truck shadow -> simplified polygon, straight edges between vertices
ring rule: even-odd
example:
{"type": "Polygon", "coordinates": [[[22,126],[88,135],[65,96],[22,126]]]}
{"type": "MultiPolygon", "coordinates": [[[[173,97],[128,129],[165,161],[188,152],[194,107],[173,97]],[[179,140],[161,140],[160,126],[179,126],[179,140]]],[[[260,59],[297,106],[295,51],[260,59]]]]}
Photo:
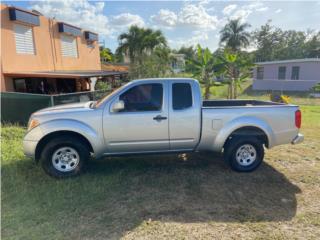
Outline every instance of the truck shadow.
{"type": "MultiPolygon", "coordinates": [[[[223,162],[220,156],[204,153],[203,154],[140,156],[121,158],[110,158],[92,161],[87,173],[77,178],[62,180],[55,180],[45,175],[40,167],[28,160],[18,161],[17,165],[4,165],[2,171],[3,175],[2,190],[6,192],[16,189],[10,193],[13,198],[23,200],[22,205],[26,203],[33,208],[27,221],[36,222],[43,221],[42,212],[48,212],[45,222],[57,227],[61,233],[66,232],[70,238],[113,239],[118,239],[144,222],[154,221],[187,223],[208,222],[233,222],[288,221],[295,217],[297,206],[296,194],[300,192],[299,188],[293,184],[281,173],[267,163],[263,163],[257,171],[250,173],[239,173],[231,171],[223,162]],[[75,219],[81,219],[81,230],[74,232],[70,232],[71,226],[80,224],[75,219]],[[68,228],[59,222],[68,222],[68,228]],[[68,207],[71,201],[74,208],[68,207]]],[[[21,217],[26,225],[24,216],[30,210],[26,208],[24,213],[16,212],[14,217],[18,222],[21,217]]],[[[43,231],[40,225],[35,231],[43,231]]],[[[9,202],[5,202],[5,206],[11,206],[9,202]]]]}
{"type": "MultiPolygon", "coordinates": [[[[147,157],[111,158],[104,161],[94,162],[88,174],[106,174],[114,172],[121,172],[126,178],[121,180],[121,189],[126,189],[120,193],[114,192],[114,202],[119,202],[111,211],[120,218],[126,219],[126,216],[132,216],[140,222],[150,220],[169,222],[242,222],[279,221],[286,221],[292,219],[296,213],[297,205],[296,194],[300,192],[299,188],[293,184],[281,173],[265,162],[253,173],[239,173],[231,171],[224,163],[219,155],[213,157],[212,154],[205,154],[192,154],[176,156],[151,156],[147,157]],[[122,209],[117,214],[118,209],[122,209]]],[[[122,230],[129,231],[132,226],[122,230]]],[[[129,222],[124,221],[124,226],[129,222]]]]}

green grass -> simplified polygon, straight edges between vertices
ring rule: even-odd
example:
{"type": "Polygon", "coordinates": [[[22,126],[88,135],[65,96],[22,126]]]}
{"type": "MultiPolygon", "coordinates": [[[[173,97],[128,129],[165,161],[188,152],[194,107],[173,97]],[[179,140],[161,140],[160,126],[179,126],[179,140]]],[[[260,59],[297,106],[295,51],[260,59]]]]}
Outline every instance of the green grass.
{"type": "Polygon", "coordinates": [[[243,174],[233,172],[224,165],[219,155],[203,154],[189,154],[185,155],[114,158],[91,162],[87,173],[79,177],[65,180],[56,180],[46,175],[33,160],[25,157],[22,152],[22,139],[26,129],[11,125],[2,126],[1,150],[2,186],[1,198],[2,202],[2,239],[179,239],[317,239],[320,235],[319,203],[320,195],[320,158],[319,154],[320,144],[320,105],[301,106],[303,114],[302,132],[307,136],[305,142],[299,145],[283,145],[267,151],[264,164],[255,172],[243,174]]]}

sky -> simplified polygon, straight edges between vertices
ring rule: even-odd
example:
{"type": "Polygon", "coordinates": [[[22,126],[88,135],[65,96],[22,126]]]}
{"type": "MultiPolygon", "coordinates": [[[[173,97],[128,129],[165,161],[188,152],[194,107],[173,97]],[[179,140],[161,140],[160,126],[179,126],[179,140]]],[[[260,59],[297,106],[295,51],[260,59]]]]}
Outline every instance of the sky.
{"type": "Polygon", "coordinates": [[[290,29],[306,31],[309,29],[320,31],[320,0],[316,1],[211,1],[207,0],[193,1],[106,1],[71,0],[57,1],[45,0],[43,1],[1,1],[6,4],[29,9],[34,9],[49,17],[72,24],[86,30],[90,30],[99,34],[99,41],[102,42],[113,51],[117,48],[119,34],[126,32],[131,25],[135,25],[162,30],[168,41],[169,46],[176,49],[182,46],[187,46],[199,44],[203,47],[207,47],[213,51],[219,47],[219,32],[229,19],[235,19],[240,18],[242,22],[246,22],[251,25],[250,30],[254,30],[258,28],[269,20],[272,20],[272,25],[285,29],[290,29]]]}

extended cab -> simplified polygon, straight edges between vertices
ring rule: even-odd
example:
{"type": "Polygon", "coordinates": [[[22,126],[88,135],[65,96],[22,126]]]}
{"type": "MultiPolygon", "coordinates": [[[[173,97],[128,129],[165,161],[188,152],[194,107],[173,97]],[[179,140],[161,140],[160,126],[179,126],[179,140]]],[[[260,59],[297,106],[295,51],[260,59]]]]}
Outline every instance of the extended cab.
{"type": "Polygon", "coordinates": [[[173,79],[153,79],[135,80],[123,86],[99,101],[64,105],[48,108],[35,112],[30,118],[26,135],[23,142],[25,155],[34,157],[48,174],[55,177],[65,177],[77,175],[82,171],[90,156],[97,158],[108,156],[147,153],[172,153],[196,151],[206,151],[223,152],[225,160],[233,170],[244,172],[251,171],[257,168],[263,160],[264,154],[264,147],[269,148],[277,145],[291,143],[295,144],[303,141],[303,135],[298,133],[301,123],[301,112],[297,106],[264,101],[248,100],[222,100],[202,101],[199,83],[193,79],[173,79]]]}

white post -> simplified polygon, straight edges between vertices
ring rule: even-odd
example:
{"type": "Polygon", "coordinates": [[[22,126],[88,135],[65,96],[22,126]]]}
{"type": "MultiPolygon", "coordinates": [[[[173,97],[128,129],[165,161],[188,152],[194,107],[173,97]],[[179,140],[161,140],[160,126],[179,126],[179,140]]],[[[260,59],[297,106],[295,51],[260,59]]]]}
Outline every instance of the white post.
{"type": "Polygon", "coordinates": [[[95,86],[98,79],[97,77],[91,77],[90,80],[90,91],[94,91],[95,90],[95,86]]]}

